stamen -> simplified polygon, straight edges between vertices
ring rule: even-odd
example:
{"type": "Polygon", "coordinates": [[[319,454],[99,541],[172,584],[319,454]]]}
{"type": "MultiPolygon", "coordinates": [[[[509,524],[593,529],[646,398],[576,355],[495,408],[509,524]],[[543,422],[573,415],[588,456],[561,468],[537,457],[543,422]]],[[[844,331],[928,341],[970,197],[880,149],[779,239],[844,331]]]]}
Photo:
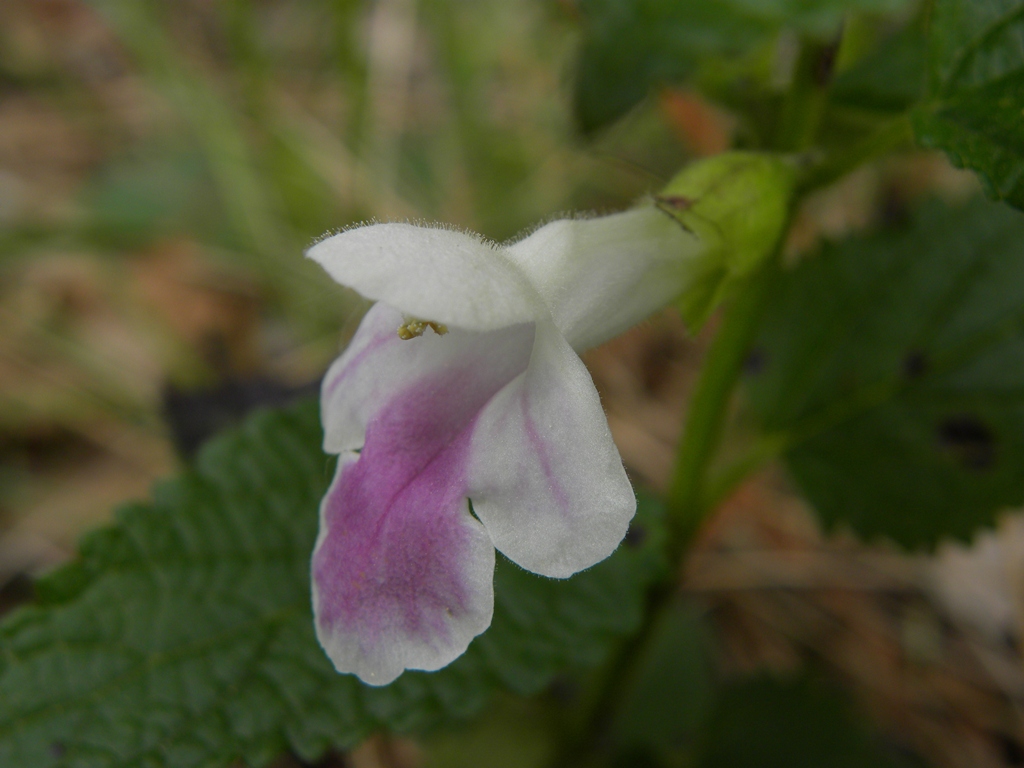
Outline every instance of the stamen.
{"type": "Polygon", "coordinates": [[[402,325],[397,329],[397,333],[400,339],[407,340],[422,336],[425,331],[429,328],[433,330],[437,335],[444,335],[448,333],[448,329],[446,325],[434,321],[424,320],[409,317],[405,317],[402,325]]]}

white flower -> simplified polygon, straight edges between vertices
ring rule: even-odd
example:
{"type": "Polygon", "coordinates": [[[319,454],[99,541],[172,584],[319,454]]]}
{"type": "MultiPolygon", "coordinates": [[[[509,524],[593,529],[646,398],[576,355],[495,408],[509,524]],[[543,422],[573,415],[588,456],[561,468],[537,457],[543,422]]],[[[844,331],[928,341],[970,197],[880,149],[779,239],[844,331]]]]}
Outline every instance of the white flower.
{"type": "Polygon", "coordinates": [[[344,354],[331,366],[321,389],[325,451],[340,454],[336,476],[321,505],[320,531],[312,561],[313,599],[318,638],[339,671],[353,673],[372,685],[388,684],[406,669],[436,670],[455,660],[492,621],[495,548],[528,571],[564,579],[606,558],[618,546],[635,511],[635,500],[591,379],[577,353],[620,333],[681,293],[700,272],[702,244],[667,214],[649,206],[602,218],[553,221],[519,242],[500,247],[459,231],[399,224],[381,224],[349,230],[318,243],[308,253],[337,281],[376,301],[344,354]]]}

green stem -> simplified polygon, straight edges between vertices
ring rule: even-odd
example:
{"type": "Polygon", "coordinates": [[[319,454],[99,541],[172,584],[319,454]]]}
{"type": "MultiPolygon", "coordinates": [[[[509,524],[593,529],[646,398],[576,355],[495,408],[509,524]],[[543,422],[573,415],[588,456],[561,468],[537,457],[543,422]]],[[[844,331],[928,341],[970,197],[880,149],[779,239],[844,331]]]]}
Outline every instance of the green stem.
{"type": "Polygon", "coordinates": [[[575,736],[564,743],[551,763],[551,768],[573,768],[590,765],[590,759],[608,740],[618,709],[624,698],[640,659],[642,650],[648,643],[652,634],[666,607],[675,593],[675,579],[657,585],[649,592],[641,626],[618,650],[612,663],[605,674],[583,726],[575,736]]]}
{"type": "Polygon", "coordinates": [[[727,312],[706,359],[695,391],[690,402],[685,430],[677,453],[672,482],[667,500],[669,535],[669,554],[673,564],[678,562],[701,522],[707,509],[703,503],[705,478],[707,469],[720,440],[734,386],[738,379],[775,273],[778,268],[779,256],[778,251],[760,270],[745,281],[727,312]]]}
{"type": "Polygon", "coordinates": [[[802,45],[795,67],[792,82],[783,107],[776,134],[775,147],[783,151],[803,151],[813,146],[817,140],[818,132],[827,105],[828,93],[838,46],[838,41],[827,44],[807,41],[802,45]]]}
{"type": "Polygon", "coordinates": [[[904,114],[886,123],[845,150],[831,154],[821,162],[809,168],[799,182],[798,191],[803,194],[828,185],[869,162],[911,144],[913,140],[912,126],[908,115],[904,114]]]}

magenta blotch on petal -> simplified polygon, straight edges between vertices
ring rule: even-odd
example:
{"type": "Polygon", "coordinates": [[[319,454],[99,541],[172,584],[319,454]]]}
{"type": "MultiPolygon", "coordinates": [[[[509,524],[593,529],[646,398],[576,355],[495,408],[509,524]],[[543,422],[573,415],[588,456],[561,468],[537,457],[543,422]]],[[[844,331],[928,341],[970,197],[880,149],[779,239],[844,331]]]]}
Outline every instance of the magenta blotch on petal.
{"type": "Polygon", "coordinates": [[[473,637],[489,625],[493,603],[489,580],[479,577],[493,569],[493,546],[481,525],[470,516],[464,494],[463,472],[467,441],[463,439],[440,454],[393,497],[394,488],[374,475],[375,463],[348,459],[326,498],[323,513],[324,537],[318,545],[313,563],[318,637],[341,667],[374,684],[387,684],[408,667],[434,669],[444,665],[463,651],[473,637]]]}
{"type": "MultiPolygon", "coordinates": [[[[339,669],[355,673],[372,684],[390,683],[404,668],[437,669],[463,653],[471,639],[489,626],[493,604],[492,582],[494,547],[482,525],[469,514],[466,492],[466,471],[474,423],[482,407],[526,365],[534,331],[526,325],[485,334],[453,331],[448,338],[429,335],[397,345],[392,364],[405,357],[404,371],[395,371],[403,387],[394,389],[369,418],[362,452],[344,455],[335,480],[321,506],[321,532],[314,554],[312,570],[318,636],[339,669]],[[426,374],[418,362],[432,349],[443,366],[426,374]]],[[[373,364],[373,353],[358,359],[372,344],[357,348],[349,375],[356,381],[359,367],[373,364]]],[[[371,330],[377,324],[368,316],[371,330]]]]}

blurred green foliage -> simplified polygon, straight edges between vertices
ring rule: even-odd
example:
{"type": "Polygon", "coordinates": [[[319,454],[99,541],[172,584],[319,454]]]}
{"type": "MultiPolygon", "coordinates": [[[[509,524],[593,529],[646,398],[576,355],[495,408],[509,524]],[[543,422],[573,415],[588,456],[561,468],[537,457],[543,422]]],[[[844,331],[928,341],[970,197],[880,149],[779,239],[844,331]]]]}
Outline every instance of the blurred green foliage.
{"type": "Polygon", "coordinates": [[[653,90],[686,82],[702,70],[718,71],[709,74],[710,79],[727,72],[731,79],[742,78],[767,91],[771,87],[765,65],[782,32],[797,30],[813,38],[832,41],[840,34],[844,17],[852,13],[895,13],[907,7],[907,0],[727,0],[711,3],[688,0],[581,0],[584,37],[577,63],[574,106],[578,126],[589,134],[617,120],[653,90]]]}

